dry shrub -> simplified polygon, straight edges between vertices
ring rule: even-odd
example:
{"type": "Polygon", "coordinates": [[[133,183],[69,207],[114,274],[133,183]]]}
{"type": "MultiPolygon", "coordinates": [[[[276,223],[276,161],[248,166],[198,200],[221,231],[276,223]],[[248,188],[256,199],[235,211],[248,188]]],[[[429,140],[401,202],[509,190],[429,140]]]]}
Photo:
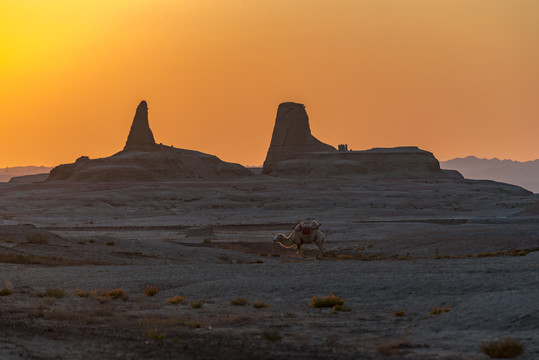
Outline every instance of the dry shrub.
{"type": "Polygon", "coordinates": [[[183,296],[177,295],[171,298],[167,298],[167,303],[172,305],[177,304],[182,304],[185,302],[186,298],[186,296],[183,296]]]}
{"type": "Polygon", "coordinates": [[[270,305],[261,301],[255,301],[253,305],[253,307],[258,309],[262,308],[266,308],[270,306],[270,305]]]}
{"type": "Polygon", "coordinates": [[[82,298],[85,298],[90,296],[90,292],[84,290],[80,290],[75,292],[75,295],[82,298]]]}
{"type": "Polygon", "coordinates": [[[492,358],[501,358],[510,359],[518,357],[523,354],[525,346],[519,341],[515,339],[509,338],[504,339],[500,339],[495,341],[480,343],[480,348],[483,353],[492,358]]]}
{"type": "Polygon", "coordinates": [[[350,312],[351,310],[352,309],[342,304],[341,305],[337,305],[333,306],[333,310],[336,312],[350,312]]]}
{"type": "Polygon", "coordinates": [[[11,295],[12,291],[6,288],[4,288],[0,290],[0,296],[6,296],[11,295]]]}
{"type": "Polygon", "coordinates": [[[142,335],[151,340],[164,340],[166,337],[166,333],[158,333],[156,329],[152,329],[154,330],[144,331],[142,335]]]}
{"type": "Polygon", "coordinates": [[[63,298],[65,295],[65,291],[59,288],[49,288],[45,290],[45,296],[57,298],[63,298]]]}
{"type": "Polygon", "coordinates": [[[128,296],[125,291],[121,288],[116,288],[118,289],[113,289],[109,291],[106,293],[106,297],[113,299],[123,299],[121,300],[126,301],[128,300],[128,296]]]}
{"type": "Polygon", "coordinates": [[[145,295],[149,297],[153,297],[155,295],[160,292],[161,289],[152,285],[149,285],[144,289],[142,291],[145,295]]]}
{"type": "Polygon", "coordinates": [[[39,232],[35,231],[30,234],[29,233],[26,237],[28,243],[35,244],[48,244],[48,237],[45,235],[39,232]]]}
{"type": "Polygon", "coordinates": [[[452,310],[453,309],[449,307],[441,308],[433,307],[429,312],[430,315],[437,315],[441,313],[448,312],[452,310]]]}
{"type": "Polygon", "coordinates": [[[405,315],[405,311],[403,310],[398,310],[394,312],[394,315],[397,317],[401,317],[405,315]]]}
{"type": "Polygon", "coordinates": [[[246,298],[241,297],[237,297],[237,298],[230,300],[230,304],[236,306],[243,306],[247,305],[248,301],[246,298]]]}
{"type": "Polygon", "coordinates": [[[311,305],[309,306],[316,307],[333,307],[337,305],[343,305],[345,301],[345,300],[341,298],[338,296],[331,294],[333,295],[321,297],[314,296],[316,297],[311,298],[311,305]]]}
{"type": "Polygon", "coordinates": [[[192,301],[189,303],[192,308],[200,308],[204,305],[203,304],[201,300],[196,300],[198,301],[192,301]]]}

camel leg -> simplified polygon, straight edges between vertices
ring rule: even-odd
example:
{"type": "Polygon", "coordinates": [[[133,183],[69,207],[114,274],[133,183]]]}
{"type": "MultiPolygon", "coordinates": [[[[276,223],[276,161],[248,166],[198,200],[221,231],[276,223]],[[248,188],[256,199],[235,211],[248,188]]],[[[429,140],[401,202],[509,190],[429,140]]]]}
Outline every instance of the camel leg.
{"type": "Polygon", "coordinates": [[[324,252],[323,250],[324,242],[324,238],[322,237],[318,243],[317,245],[319,249],[319,253],[318,257],[323,257],[324,252]]]}
{"type": "Polygon", "coordinates": [[[297,254],[298,258],[299,256],[303,256],[303,254],[301,248],[301,244],[297,244],[296,247],[297,245],[297,254]]]}

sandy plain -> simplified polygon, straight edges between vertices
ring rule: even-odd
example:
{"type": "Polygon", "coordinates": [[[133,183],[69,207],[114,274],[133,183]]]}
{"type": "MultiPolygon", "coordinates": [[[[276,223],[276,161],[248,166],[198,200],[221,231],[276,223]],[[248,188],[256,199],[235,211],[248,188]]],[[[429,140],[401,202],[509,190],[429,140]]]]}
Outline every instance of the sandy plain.
{"type": "Polygon", "coordinates": [[[539,198],[519,188],[492,182],[443,180],[378,180],[368,178],[311,180],[276,179],[260,176],[238,181],[102,184],[49,183],[0,185],[0,280],[12,294],[0,297],[0,359],[154,359],[171,358],[194,359],[271,359],[275,358],[320,359],[487,359],[478,346],[483,342],[512,336],[526,345],[522,359],[539,359],[539,218],[517,215],[539,198]],[[282,248],[271,241],[276,232],[287,233],[297,220],[317,219],[328,237],[325,256],[317,260],[315,247],[306,246],[306,256],[298,258],[293,249],[282,248]],[[311,297],[334,294],[343,298],[350,312],[309,306],[311,297]],[[100,292],[121,287],[129,297],[126,301],[98,296],[100,292]],[[37,232],[47,239],[45,243],[30,243],[27,236],[37,232]],[[185,304],[169,305],[166,299],[178,295],[186,296],[185,304]],[[150,284],[162,290],[151,298],[141,291],[150,284]],[[65,297],[46,296],[46,289],[63,289],[65,297]],[[233,306],[229,301],[239,297],[247,298],[247,306],[233,306]],[[447,313],[428,314],[434,308],[451,308],[447,313]],[[195,309],[187,303],[201,299],[203,307],[195,309]],[[78,291],[94,292],[88,298],[75,295],[78,291]],[[256,300],[270,305],[265,308],[253,308],[256,300]]]}

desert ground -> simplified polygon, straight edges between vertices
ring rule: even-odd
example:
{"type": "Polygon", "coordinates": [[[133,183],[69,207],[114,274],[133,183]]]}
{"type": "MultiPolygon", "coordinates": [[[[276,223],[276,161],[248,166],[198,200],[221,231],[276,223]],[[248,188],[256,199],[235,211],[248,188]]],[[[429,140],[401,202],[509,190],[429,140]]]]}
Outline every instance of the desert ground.
{"type": "Polygon", "coordinates": [[[316,180],[278,179],[261,175],[241,180],[92,184],[70,183],[0,184],[0,288],[4,288],[0,301],[0,359],[219,359],[223,358],[246,359],[489,359],[480,349],[480,343],[511,337],[526,345],[521,359],[539,359],[539,217],[518,214],[539,200],[538,196],[517,187],[483,181],[350,178],[316,180]],[[297,220],[320,222],[327,238],[322,258],[313,245],[305,245],[305,256],[271,242],[277,232],[288,234],[297,220]],[[333,295],[344,299],[344,311],[311,306],[312,297],[333,295]],[[184,303],[169,304],[166,299],[184,295],[184,303]],[[160,290],[151,297],[142,292],[150,285],[160,290]],[[121,288],[125,294],[117,298],[108,291],[121,288]],[[231,305],[237,297],[247,299],[246,305],[231,305]],[[201,308],[190,306],[200,300],[201,308]]]}

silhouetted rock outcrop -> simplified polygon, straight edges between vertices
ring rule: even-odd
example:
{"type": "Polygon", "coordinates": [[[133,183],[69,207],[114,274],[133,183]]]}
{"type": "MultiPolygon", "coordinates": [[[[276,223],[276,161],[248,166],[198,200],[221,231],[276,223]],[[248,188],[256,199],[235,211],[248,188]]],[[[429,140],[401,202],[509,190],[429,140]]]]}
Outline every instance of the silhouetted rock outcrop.
{"type": "Polygon", "coordinates": [[[146,102],[142,101],[137,109],[126,144],[123,150],[107,158],[91,159],[86,156],[79,157],[75,163],[60,165],[51,170],[47,181],[104,182],[157,181],[165,181],[179,179],[208,179],[244,177],[254,175],[249,170],[238,164],[221,161],[218,157],[196,151],[175,148],[170,146],[156,144],[148,122],[148,115],[146,102]]]}
{"type": "Polygon", "coordinates": [[[316,139],[311,133],[309,123],[309,119],[303,104],[291,102],[286,102],[279,105],[276,118],[271,141],[263,168],[263,173],[268,174],[273,172],[275,165],[279,162],[290,159],[296,158],[298,154],[317,152],[335,152],[335,148],[316,139]]]}
{"type": "Polygon", "coordinates": [[[272,138],[262,172],[273,176],[296,177],[313,177],[366,176],[408,178],[451,178],[462,179],[461,175],[455,171],[441,170],[438,160],[429,152],[413,147],[377,148],[365,151],[338,151],[333,147],[318,140],[311,134],[308,117],[304,105],[291,102],[287,102],[279,105],[272,138]]]}
{"type": "Polygon", "coordinates": [[[148,151],[155,150],[156,146],[153,134],[149,126],[148,115],[148,110],[146,101],[141,101],[137,108],[136,113],[123,151],[130,151],[143,150],[148,151]]]}

